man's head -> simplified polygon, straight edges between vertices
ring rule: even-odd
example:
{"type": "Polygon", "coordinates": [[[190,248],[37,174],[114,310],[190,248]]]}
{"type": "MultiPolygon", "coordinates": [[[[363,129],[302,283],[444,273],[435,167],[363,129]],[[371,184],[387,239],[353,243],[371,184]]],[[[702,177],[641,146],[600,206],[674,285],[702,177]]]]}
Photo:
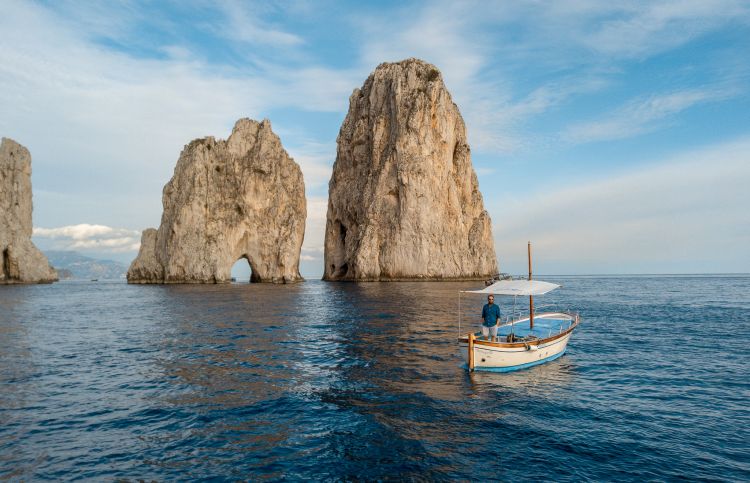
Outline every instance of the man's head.
{"type": "Polygon", "coordinates": [[[488,303],[490,304],[494,303],[494,297],[493,295],[489,295],[488,298],[488,303]]]}

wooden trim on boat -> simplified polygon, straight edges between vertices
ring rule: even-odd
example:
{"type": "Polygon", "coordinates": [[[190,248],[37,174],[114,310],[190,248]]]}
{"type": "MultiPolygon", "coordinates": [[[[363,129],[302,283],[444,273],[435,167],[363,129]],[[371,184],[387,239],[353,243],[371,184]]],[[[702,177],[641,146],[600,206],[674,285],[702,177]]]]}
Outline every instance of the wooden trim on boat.
{"type": "Polygon", "coordinates": [[[474,355],[474,347],[475,337],[473,333],[468,334],[468,361],[469,371],[473,371],[475,366],[474,355]]]}
{"type": "MultiPolygon", "coordinates": [[[[502,348],[521,348],[532,345],[536,346],[557,340],[572,332],[579,324],[580,319],[579,316],[575,316],[574,323],[569,328],[562,332],[546,338],[525,342],[514,342],[514,343],[486,341],[475,338],[472,345],[477,345],[502,348]]],[[[473,332],[466,336],[459,338],[459,343],[468,342],[469,335],[473,336],[473,332]]]]}

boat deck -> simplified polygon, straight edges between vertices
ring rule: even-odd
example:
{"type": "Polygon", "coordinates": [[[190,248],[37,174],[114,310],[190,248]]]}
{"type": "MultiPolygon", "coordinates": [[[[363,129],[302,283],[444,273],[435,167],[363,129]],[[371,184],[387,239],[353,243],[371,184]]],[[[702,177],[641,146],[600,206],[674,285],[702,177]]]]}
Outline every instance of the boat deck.
{"type": "MultiPolygon", "coordinates": [[[[541,339],[546,338],[569,329],[574,322],[574,318],[569,315],[560,313],[558,314],[548,314],[535,316],[534,321],[534,329],[530,330],[529,318],[520,319],[511,324],[501,325],[498,329],[498,337],[505,337],[512,332],[518,337],[526,337],[531,335],[541,339]]],[[[481,330],[475,333],[478,338],[482,337],[481,330]]]]}

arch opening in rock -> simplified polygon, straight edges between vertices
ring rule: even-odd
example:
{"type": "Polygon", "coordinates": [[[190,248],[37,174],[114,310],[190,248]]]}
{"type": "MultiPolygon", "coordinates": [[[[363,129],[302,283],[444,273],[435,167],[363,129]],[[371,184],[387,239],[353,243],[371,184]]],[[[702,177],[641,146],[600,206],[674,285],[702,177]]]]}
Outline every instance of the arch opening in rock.
{"type": "Polygon", "coordinates": [[[247,256],[244,255],[236,260],[231,269],[231,273],[232,281],[240,283],[248,283],[254,281],[253,278],[254,273],[251,262],[247,256]]]}
{"type": "Polygon", "coordinates": [[[336,220],[328,231],[332,230],[331,243],[335,247],[331,252],[329,268],[326,272],[323,279],[332,280],[337,280],[345,278],[348,274],[349,270],[349,264],[346,256],[347,250],[347,226],[340,220],[336,220]]]}

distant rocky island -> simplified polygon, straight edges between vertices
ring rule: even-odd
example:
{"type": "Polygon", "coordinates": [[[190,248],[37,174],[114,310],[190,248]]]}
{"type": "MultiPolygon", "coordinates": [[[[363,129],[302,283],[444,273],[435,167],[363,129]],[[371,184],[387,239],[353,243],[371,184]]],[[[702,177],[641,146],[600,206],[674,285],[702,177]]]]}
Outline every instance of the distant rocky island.
{"type": "Polygon", "coordinates": [[[23,146],[8,138],[2,138],[0,145],[0,284],[37,283],[50,283],[58,280],[58,275],[45,256],[31,241],[32,231],[32,213],[31,158],[29,151],[23,146]]]}
{"type": "Polygon", "coordinates": [[[299,270],[300,253],[304,235],[306,215],[305,187],[301,170],[284,149],[279,138],[272,130],[270,121],[239,119],[227,141],[207,137],[190,142],[181,153],[172,178],[163,189],[163,212],[159,229],[148,229],[143,232],[139,254],[130,266],[126,276],[129,283],[222,283],[231,281],[231,268],[238,259],[247,259],[251,269],[251,282],[289,283],[302,280],[299,270]]]}
{"type": "Polygon", "coordinates": [[[489,214],[485,209],[471,160],[465,124],[436,67],[419,59],[408,59],[400,62],[380,64],[359,89],[355,89],[349,100],[349,110],[338,135],[336,160],[329,186],[329,197],[325,235],[324,280],[415,280],[481,279],[493,276],[498,270],[489,214]]]}
{"type": "Polygon", "coordinates": [[[57,270],[60,280],[90,280],[94,279],[103,280],[124,280],[128,268],[125,264],[115,261],[98,259],[86,256],[74,251],[60,251],[48,250],[44,252],[50,262],[57,270]]]}

